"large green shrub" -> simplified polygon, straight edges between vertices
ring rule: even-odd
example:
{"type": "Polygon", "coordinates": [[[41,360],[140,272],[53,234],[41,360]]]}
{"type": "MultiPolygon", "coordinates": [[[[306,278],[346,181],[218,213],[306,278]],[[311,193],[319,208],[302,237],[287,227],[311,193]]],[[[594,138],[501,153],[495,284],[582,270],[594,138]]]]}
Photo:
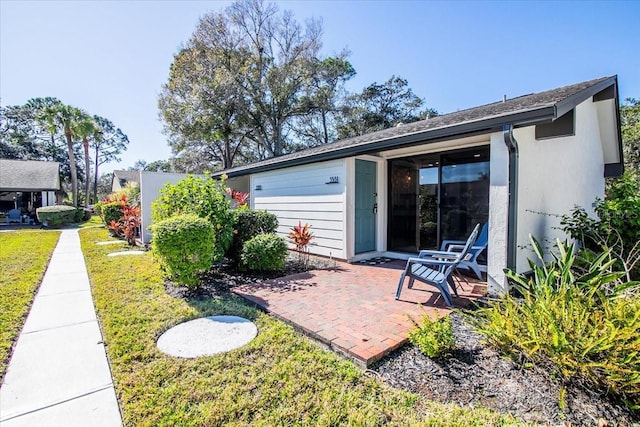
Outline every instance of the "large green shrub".
{"type": "Polygon", "coordinates": [[[287,254],[287,245],[284,238],[272,233],[260,234],[244,243],[241,256],[241,267],[249,270],[264,271],[278,271],[283,270],[287,254]]]}
{"type": "Polygon", "coordinates": [[[423,316],[421,325],[415,324],[415,328],[409,332],[409,341],[413,344],[417,346],[422,353],[432,358],[443,356],[451,352],[455,347],[455,341],[450,316],[438,319],[432,320],[426,312],[423,316]]]}
{"type": "Polygon", "coordinates": [[[46,222],[49,227],[56,227],[65,224],[75,223],[76,221],[77,210],[74,206],[57,205],[55,206],[50,206],[38,208],[36,210],[37,219],[41,222],[46,222]]]}
{"type": "Polygon", "coordinates": [[[160,191],[160,195],[152,204],[152,221],[155,223],[173,216],[190,213],[209,220],[214,227],[216,232],[215,249],[214,247],[215,259],[222,259],[233,238],[234,223],[230,200],[227,196],[224,177],[215,181],[211,176],[199,177],[188,175],[186,178],[175,184],[166,184],[160,191]]]}
{"type": "MultiPolygon", "coordinates": [[[[469,319],[490,343],[505,353],[535,361],[550,359],[565,377],[579,376],[591,380],[594,384],[619,395],[632,406],[640,400],[640,364],[638,360],[640,352],[640,301],[631,294],[622,292],[635,284],[620,281],[624,273],[611,273],[612,262],[606,252],[594,259],[581,276],[573,268],[577,261],[573,245],[558,243],[558,253],[553,255],[553,261],[547,265],[537,265],[531,262],[533,276],[529,278],[509,271],[508,275],[522,295],[522,299],[510,296],[470,315],[469,319]]],[[[541,258],[540,244],[532,239],[533,247],[541,258]]]]}
{"type": "Polygon", "coordinates": [[[193,214],[186,214],[159,221],[151,226],[153,234],[152,245],[153,253],[159,258],[164,271],[168,277],[191,288],[199,286],[199,275],[200,271],[209,269],[212,265],[214,258],[215,231],[213,225],[208,221],[193,214]]]}
{"type": "Polygon", "coordinates": [[[260,234],[274,233],[278,226],[277,216],[266,211],[246,210],[235,210],[235,233],[231,244],[226,253],[226,257],[232,261],[236,265],[241,264],[241,256],[244,243],[260,234]]]}

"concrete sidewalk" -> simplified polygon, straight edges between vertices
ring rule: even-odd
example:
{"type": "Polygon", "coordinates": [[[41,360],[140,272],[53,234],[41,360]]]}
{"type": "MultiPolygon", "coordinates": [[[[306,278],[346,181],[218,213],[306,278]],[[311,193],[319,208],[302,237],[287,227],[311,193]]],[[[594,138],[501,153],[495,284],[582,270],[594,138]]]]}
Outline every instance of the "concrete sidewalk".
{"type": "Polygon", "coordinates": [[[25,426],[122,426],[122,421],[102,338],[95,312],[87,273],[77,230],[63,230],[16,346],[0,391],[0,425],[4,427],[25,426]]]}

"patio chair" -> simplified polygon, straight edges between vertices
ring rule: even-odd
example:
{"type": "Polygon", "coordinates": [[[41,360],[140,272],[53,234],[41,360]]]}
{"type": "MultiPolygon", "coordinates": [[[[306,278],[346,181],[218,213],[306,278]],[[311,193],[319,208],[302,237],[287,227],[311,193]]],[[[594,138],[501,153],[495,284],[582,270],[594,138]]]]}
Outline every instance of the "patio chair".
{"type": "Polygon", "coordinates": [[[21,211],[17,209],[11,209],[8,213],[6,217],[6,223],[9,224],[13,222],[16,222],[20,224],[22,221],[21,211]]]}
{"type": "MultiPolygon", "coordinates": [[[[478,256],[488,247],[488,223],[485,223],[482,228],[474,245],[469,250],[470,255],[468,258],[461,261],[457,268],[460,269],[467,269],[473,271],[479,280],[482,280],[482,268],[478,263],[478,256]]],[[[458,252],[463,248],[465,243],[464,241],[450,240],[444,240],[441,245],[440,250],[448,252],[458,252]]]]}
{"type": "Polygon", "coordinates": [[[436,251],[420,251],[419,256],[409,258],[405,268],[400,278],[397,289],[395,299],[399,299],[404,283],[405,277],[409,276],[408,288],[412,289],[415,279],[437,288],[449,307],[453,306],[449,287],[450,285],[457,297],[457,291],[453,280],[452,275],[458,265],[469,255],[469,251],[475,242],[478,236],[480,225],[478,224],[474,229],[460,252],[436,251]]]}

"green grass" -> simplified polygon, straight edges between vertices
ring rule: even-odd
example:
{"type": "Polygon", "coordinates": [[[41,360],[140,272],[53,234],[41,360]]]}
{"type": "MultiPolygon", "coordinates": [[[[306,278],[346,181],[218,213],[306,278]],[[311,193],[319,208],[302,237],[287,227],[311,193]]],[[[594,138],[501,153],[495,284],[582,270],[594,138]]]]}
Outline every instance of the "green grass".
{"type": "Polygon", "coordinates": [[[124,414],[125,425],[146,426],[173,426],[224,425],[241,426],[302,425],[432,425],[469,426],[518,424],[515,419],[482,409],[465,409],[452,405],[437,404],[415,395],[390,388],[367,376],[353,364],[328,351],[323,350],[285,324],[244,304],[239,298],[231,296],[216,300],[188,301],[171,297],[165,292],[160,271],[150,254],[125,259],[105,257],[108,248],[93,244],[106,238],[106,230],[88,229],[80,233],[98,314],[103,331],[118,397],[124,414]],[[183,359],[167,356],[157,350],[156,341],[160,334],[175,324],[191,319],[215,314],[235,314],[253,319],[259,328],[259,335],[247,346],[225,354],[194,359],[183,359]]]}
{"type": "Polygon", "coordinates": [[[27,314],[47,266],[60,234],[56,231],[17,230],[17,231],[0,233],[0,382],[5,374],[12,347],[23,326],[27,314]]]}
{"type": "Polygon", "coordinates": [[[79,228],[92,228],[105,227],[103,222],[100,216],[93,214],[89,220],[79,224],[79,228]]]}

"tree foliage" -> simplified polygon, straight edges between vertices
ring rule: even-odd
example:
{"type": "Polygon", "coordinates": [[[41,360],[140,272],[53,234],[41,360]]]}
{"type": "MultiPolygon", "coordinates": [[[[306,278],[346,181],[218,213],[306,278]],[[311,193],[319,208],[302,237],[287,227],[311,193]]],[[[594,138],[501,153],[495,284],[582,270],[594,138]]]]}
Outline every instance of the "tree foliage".
{"type": "Polygon", "coordinates": [[[290,11],[281,12],[274,4],[254,0],[234,3],[223,11],[208,14],[201,18],[194,33],[183,49],[176,54],[170,71],[169,80],[163,87],[159,100],[159,107],[173,152],[180,157],[186,153],[196,153],[199,159],[224,168],[242,163],[280,155],[332,139],[335,133],[331,127],[331,115],[337,111],[337,102],[343,82],[355,74],[344,53],[334,58],[322,58],[319,53],[321,46],[321,26],[319,21],[311,20],[302,25],[296,21],[290,11]]]}
{"type": "Polygon", "coordinates": [[[374,83],[364,88],[360,93],[349,96],[342,109],[342,114],[338,129],[338,135],[340,139],[357,136],[395,126],[399,124],[413,122],[431,116],[438,115],[437,111],[432,109],[420,110],[424,104],[424,100],[413,93],[412,89],[408,85],[407,80],[397,76],[393,76],[383,84],[374,83]]]}
{"type": "Polygon", "coordinates": [[[72,201],[77,205],[78,199],[78,181],[85,183],[84,199],[88,199],[88,185],[90,181],[91,160],[90,147],[94,148],[94,200],[96,200],[99,166],[109,161],[118,160],[117,155],[126,149],[128,142],[126,135],[108,120],[98,116],[92,116],[80,109],[63,103],[55,97],[29,99],[24,105],[0,107],[0,157],[10,159],[56,161],[60,163],[63,182],[71,185],[72,201]]]}
{"type": "Polygon", "coordinates": [[[625,169],[632,175],[640,180],[640,100],[633,98],[627,98],[620,108],[621,130],[623,145],[623,152],[625,165],[625,169]]]}

